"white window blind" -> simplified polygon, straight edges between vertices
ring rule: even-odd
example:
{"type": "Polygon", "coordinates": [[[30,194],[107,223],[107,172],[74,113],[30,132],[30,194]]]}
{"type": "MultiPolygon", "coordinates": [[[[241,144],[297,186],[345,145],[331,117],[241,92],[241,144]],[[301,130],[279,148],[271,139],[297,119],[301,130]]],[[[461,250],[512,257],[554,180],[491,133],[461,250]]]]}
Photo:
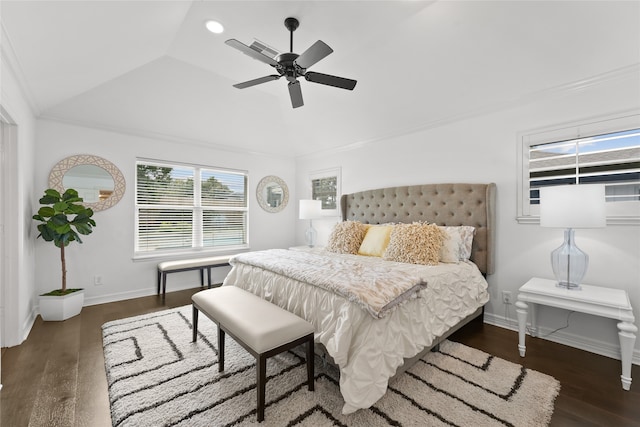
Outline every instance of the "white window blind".
{"type": "Polygon", "coordinates": [[[211,249],[245,247],[247,243],[247,173],[193,165],[180,165],[160,162],[139,160],[136,165],[136,227],[135,254],[142,255],[196,251],[211,249]]]}
{"type": "Polygon", "coordinates": [[[520,191],[519,220],[537,216],[540,199],[540,188],[561,185],[604,184],[607,204],[607,215],[613,224],[615,221],[634,223],[640,221],[640,115],[632,114],[620,117],[601,120],[569,127],[532,133],[522,137],[522,167],[520,191]]]}
{"type": "Polygon", "coordinates": [[[640,201],[640,128],[626,131],[609,133],[557,142],[533,145],[529,146],[529,184],[530,192],[529,199],[531,204],[539,204],[539,189],[546,186],[578,184],[605,184],[606,200],[610,202],[623,201],[640,201]]]}
{"type": "Polygon", "coordinates": [[[321,209],[337,209],[337,179],[336,175],[331,177],[325,177],[312,180],[312,200],[321,200],[321,209]]]}
{"type": "Polygon", "coordinates": [[[341,169],[340,167],[311,172],[310,176],[311,196],[312,200],[321,200],[321,211],[323,216],[340,216],[339,202],[341,194],[341,169]]]}

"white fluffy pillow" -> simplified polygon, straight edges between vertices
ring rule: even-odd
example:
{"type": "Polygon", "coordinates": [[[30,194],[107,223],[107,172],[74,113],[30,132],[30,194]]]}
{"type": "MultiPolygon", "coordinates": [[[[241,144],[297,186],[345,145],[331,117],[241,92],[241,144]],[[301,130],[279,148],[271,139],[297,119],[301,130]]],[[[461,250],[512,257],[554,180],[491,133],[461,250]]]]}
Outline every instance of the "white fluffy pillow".
{"type": "Polygon", "coordinates": [[[447,263],[456,263],[470,258],[473,239],[475,232],[475,228],[471,226],[441,226],[440,228],[444,233],[444,239],[442,247],[440,251],[440,262],[447,263]]]}
{"type": "Polygon", "coordinates": [[[328,251],[336,253],[349,254],[357,254],[366,233],[368,226],[357,221],[346,220],[335,225],[329,237],[326,249],[328,251]]]}
{"type": "Polygon", "coordinates": [[[391,233],[390,240],[383,257],[386,260],[416,264],[434,265],[439,263],[440,250],[443,240],[443,233],[436,224],[416,223],[410,224],[395,224],[391,233]]]}

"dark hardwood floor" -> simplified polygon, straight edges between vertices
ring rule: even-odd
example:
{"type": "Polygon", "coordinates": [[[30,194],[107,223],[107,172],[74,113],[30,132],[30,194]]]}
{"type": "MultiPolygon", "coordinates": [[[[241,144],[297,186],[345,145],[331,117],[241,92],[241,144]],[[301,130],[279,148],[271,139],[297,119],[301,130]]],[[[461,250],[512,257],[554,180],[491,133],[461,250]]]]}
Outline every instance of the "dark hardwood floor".
{"type": "MultiPolygon", "coordinates": [[[[189,304],[191,295],[199,289],[167,293],[165,304],[160,298],[153,296],[94,306],[85,307],[80,315],[63,322],[42,322],[39,317],[28,338],[22,345],[2,350],[2,380],[3,388],[0,392],[0,425],[4,427],[39,426],[85,426],[98,427],[111,425],[107,388],[102,347],[101,325],[108,321],[178,306],[189,304]]],[[[527,358],[520,358],[517,351],[517,333],[475,321],[453,335],[451,339],[553,376],[561,382],[561,391],[557,399],[552,422],[552,426],[640,426],[640,367],[634,365],[632,375],[635,380],[630,392],[623,391],[620,384],[620,362],[615,360],[539,339],[527,337],[527,358]]]]}
{"type": "MultiPolygon", "coordinates": [[[[517,349],[518,339],[517,332],[477,322],[472,322],[451,336],[450,339],[481,350],[496,356],[552,376],[561,382],[560,393],[555,402],[555,408],[551,426],[605,426],[609,427],[640,426],[640,366],[633,365],[632,376],[635,380],[630,391],[623,391],[620,380],[621,370],[620,361],[538,338],[527,337],[526,345],[527,349],[525,358],[520,357],[517,349]]],[[[612,330],[613,335],[618,330],[612,330]]]]}

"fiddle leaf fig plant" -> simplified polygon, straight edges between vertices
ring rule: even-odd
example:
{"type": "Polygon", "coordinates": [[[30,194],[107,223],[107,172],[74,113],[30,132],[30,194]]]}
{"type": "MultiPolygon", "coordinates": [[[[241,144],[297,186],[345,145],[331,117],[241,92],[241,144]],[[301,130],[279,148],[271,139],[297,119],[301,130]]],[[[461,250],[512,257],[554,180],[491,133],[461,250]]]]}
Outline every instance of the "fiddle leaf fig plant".
{"type": "Polygon", "coordinates": [[[62,194],[54,189],[47,189],[39,202],[42,206],[32,218],[39,222],[37,228],[40,233],[37,237],[42,237],[46,242],[51,242],[60,249],[60,255],[62,271],[62,285],[60,291],[53,291],[60,295],[64,295],[70,292],[76,291],[76,289],[66,290],[66,270],[65,247],[74,241],[82,243],[80,236],[92,233],[95,222],[92,218],[94,211],[80,204],[83,200],[75,189],[68,189],[62,194]]]}

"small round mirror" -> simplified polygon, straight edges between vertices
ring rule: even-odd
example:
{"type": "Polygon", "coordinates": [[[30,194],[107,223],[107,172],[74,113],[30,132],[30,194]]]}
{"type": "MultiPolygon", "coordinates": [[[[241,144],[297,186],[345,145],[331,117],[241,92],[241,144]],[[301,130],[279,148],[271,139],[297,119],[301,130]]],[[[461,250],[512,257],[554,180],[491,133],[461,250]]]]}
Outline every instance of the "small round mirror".
{"type": "Polygon", "coordinates": [[[79,196],[83,198],[83,205],[97,211],[105,210],[115,205],[123,196],[125,189],[125,182],[121,171],[112,163],[107,160],[97,156],[87,155],[77,155],[68,157],[60,161],[53,167],[49,176],[49,186],[57,190],[61,193],[70,188],[78,191],[79,196]]]}
{"type": "Polygon", "coordinates": [[[287,204],[289,197],[288,188],[285,182],[280,178],[276,176],[265,176],[259,183],[257,188],[256,195],[259,204],[265,211],[274,213],[282,211],[287,204]]]}

